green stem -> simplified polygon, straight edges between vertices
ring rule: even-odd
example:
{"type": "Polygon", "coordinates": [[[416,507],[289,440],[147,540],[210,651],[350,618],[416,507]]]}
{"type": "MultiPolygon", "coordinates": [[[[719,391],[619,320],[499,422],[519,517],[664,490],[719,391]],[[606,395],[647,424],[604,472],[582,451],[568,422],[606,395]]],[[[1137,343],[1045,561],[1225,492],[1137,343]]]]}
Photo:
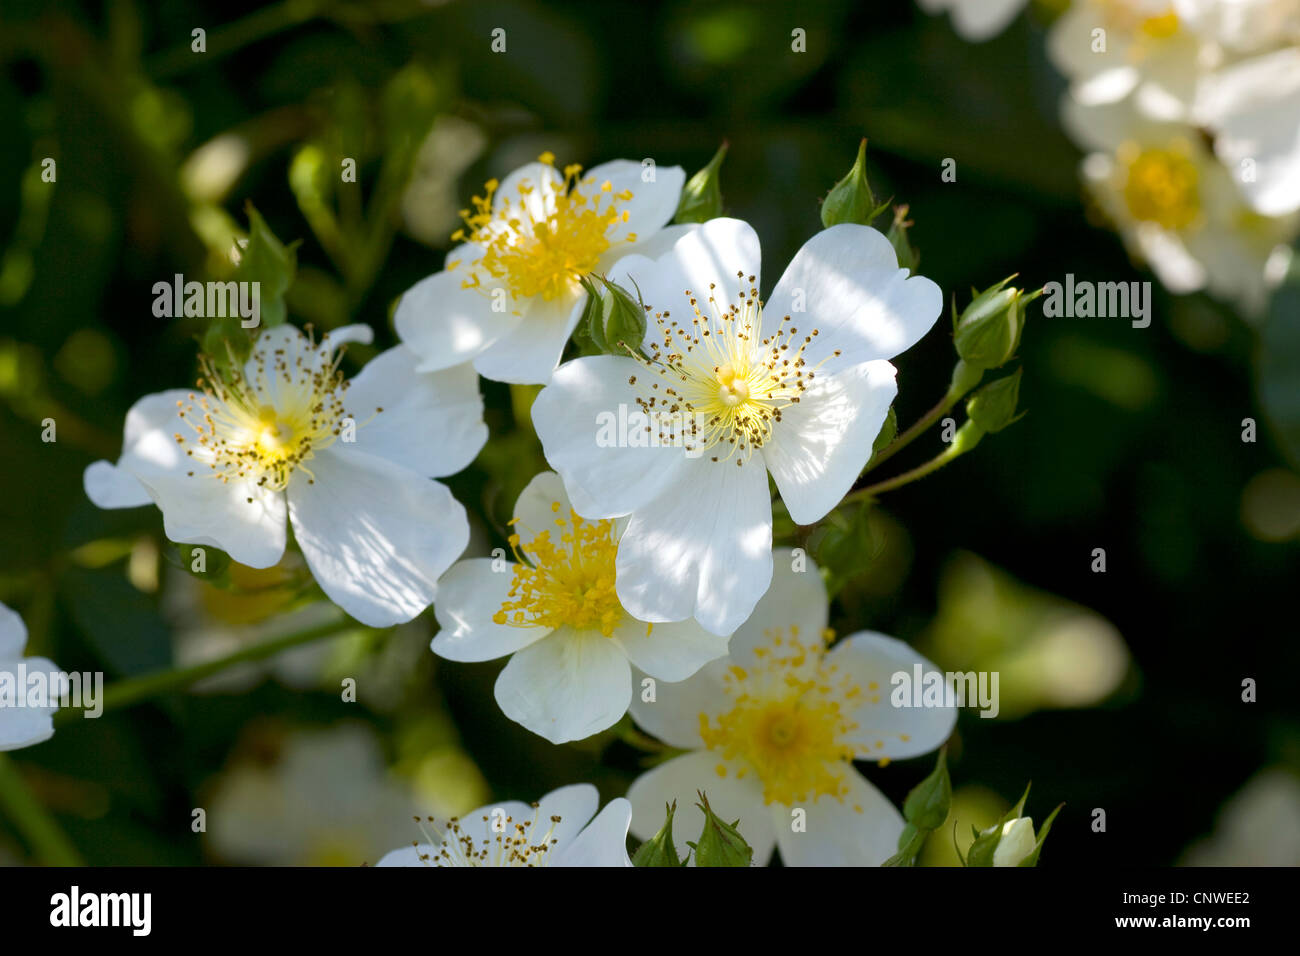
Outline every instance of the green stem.
{"type": "Polygon", "coordinates": [[[984,372],[967,365],[960,360],[955,368],[950,386],[944,397],[925,415],[905,431],[899,435],[870,462],[862,473],[866,474],[903,449],[934,424],[942,419],[958,402],[978,384],[984,372]]]}
{"type": "Polygon", "coordinates": [[[25,838],[38,858],[48,866],[81,866],[83,862],[75,848],[53,817],[40,803],[33,794],[16,766],[6,754],[0,753],[0,807],[25,838]]]}
{"type": "MultiPolygon", "coordinates": [[[[102,699],[102,711],[124,708],[166,692],[178,690],[239,663],[260,660],[273,656],[285,650],[351,629],[364,628],[349,618],[343,618],[264,642],[255,644],[227,656],[188,667],[167,670],[125,679],[107,688],[102,699]]],[[[80,710],[64,708],[56,712],[54,720],[56,726],[67,724],[82,714],[80,710]]]]}
{"type": "Polygon", "coordinates": [[[863,500],[870,500],[880,494],[906,485],[923,478],[973,448],[983,436],[983,431],[973,422],[968,421],[957,433],[950,445],[941,454],[917,467],[892,478],[855,491],[846,496],[842,504],[863,500]]]}

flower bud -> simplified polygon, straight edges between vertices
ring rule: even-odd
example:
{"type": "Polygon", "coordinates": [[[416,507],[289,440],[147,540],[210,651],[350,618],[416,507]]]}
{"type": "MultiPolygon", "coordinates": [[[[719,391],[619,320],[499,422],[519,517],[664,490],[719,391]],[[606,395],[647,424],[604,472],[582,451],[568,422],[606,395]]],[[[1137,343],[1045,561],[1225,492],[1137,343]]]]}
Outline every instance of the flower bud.
{"type": "Polygon", "coordinates": [[[888,203],[878,205],[867,181],[865,167],[866,138],[860,144],[856,160],[849,172],[831,189],[821,207],[821,221],[826,228],[839,224],[846,223],[869,225],[874,218],[887,207],[888,203]]]}
{"type": "Polygon", "coordinates": [[[688,843],[695,852],[696,865],[700,867],[747,867],[751,865],[753,852],[736,828],[740,820],[728,824],[714,814],[705,795],[700,793],[701,801],[697,806],[704,812],[706,818],[704,828],[698,841],[694,844],[688,843]]]}
{"type": "Polygon", "coordinates": [[[601,276],[589,275],[581,280],[588,293],[588,301],[580,325],[598,352],[625,356],[641,347],[647,327],[644,306],[624,289],[601,276]]]}
{"type": "Polygon", "coordinates": [[[993,855],[992,866],[997,867],[1008,867],[1017,866],[1033,852],[1036,846],[1036,838],[1032,818],[1026,817],[1018,817],[1001,825],[1001,835],[993,855]]]}
{"type": "Polygon", "coordinates": [[[673,840],[673,819],[676,808],[676,801],[666,807],[666,819],[663,826],[654,837],[642,844],[632,859],[633,865],[637,867],[678,867],[685,866],[687,861],[679,859],[673,840]]]}
{"type": "Polygon", "coordinates": [[[957,352],[968,364],[981,368],[997,368],[1009,361],[1017,349],[1023,328],[1024,314],[1023,290],[1005,287],[1011,276],[976,296],[957,321],[954,334],[954,340],[957,352]]]}
{"type": "Polygon", "coordinates": [[[704,222],[722,215],[723,205],[720,183],[720,168],[730,144],[724,141],[708,164],[692,176],[684,186],[674,218],[674,223],[689,223],[704,222]]]}
{"type": "Polygon", "coordinates": [[[995,433],[1007,427],[1019,418],[1016,414],[1020,381],[1022,369],[1018,369],[1014,374],[1001,378],[981,388],[968,401],[966,407],[968,418],[984,432],[995,433]]]}

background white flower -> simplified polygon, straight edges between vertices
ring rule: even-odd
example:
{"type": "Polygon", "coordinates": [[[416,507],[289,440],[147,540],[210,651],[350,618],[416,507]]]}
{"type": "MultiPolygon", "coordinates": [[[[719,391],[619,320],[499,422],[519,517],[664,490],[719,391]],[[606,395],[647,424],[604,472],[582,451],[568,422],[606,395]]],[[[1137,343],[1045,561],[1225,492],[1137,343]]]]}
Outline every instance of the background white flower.
{"type": "Polygon", "coordinates": [[[919,5],[926,13],[934,14],[949,10],[955,31],[965,39],[976,42],[986,40],[1002,32],[1007,26],[1027,4],[1029,0],[918,0],[919,5]]]}
{"type": "Polygon", "coordinates": [[[615,555],[624,522],[584,520],[574,512],[558,475],[545,471],[532,479],[516,503],[511,544],[520,563],[483,558],[460,561],[441,578],[435,612],[441,628],[431,646],[443,658],[459,661],[482,661],[513,654],[496,683],[496,698],[506,716],[554,743],[581,739],[612,726],[626,712],[633,692],[631,663],[660,681],[680,681],[726,653],[728,639],[710,634],[693,621],[649,624],[626,614],[615,592],[615,555]]]}
{"type": "Polygon", "coordinates": [[[803,572],[791,570],[792,552],[782,549],[771,588],[750,619],[732,638],[729,658],[709,664],[688,681],[659,686],[655,703],[634,699],[630,712],[641,726],[671,746],[690,750],[640,775],[627,794],[633,809],[632,833],[645,840],[663,824],[665,804],[677,800],[678,815],[673,832],[683,854],[685,837],[700,831],[705,820],[696,805],[698,790],[704,790],[715,813],[729,822],[739,818],[739,831],[754,850],[753,863],[764,866],[778,845],[785,865],[877,865],[895,853],[904,821],[896,808],[852,766],[852,759],[876,760],[912,757],[937,748],[951,733],[957,716],[953,707],[895,709],[890,702],[890,675],[920,664],[927,673],[937,669],[904,643],[878,633],[858,632],[825,649],[828,602],[820,575],[810,563],[803,572]],[[806,810],[806,832],[794,832],[792,809],[806,810]]]}
{"type": "Polygon", "coordinates": [[[418,790],[386,766],[381,740],[370,724],[348,721],[325,727],[283,729],[272,724],[246,734],[245,747],[210,784],[204,804],[207,811],[207,847],[220,861],[248,865],[295,866],[358,866],[374,862],[410,832],[415,815],[453,813],[482,799],[482,785],[467,758],[462,758],[464,770],[445,781],[445,791],[430,794],[428,784],[418,790]]]}
{"type": "Polygon", "coordinates": [[[416,372],[416,355],[402,346],[379,354],[349,383],[338,369],[337,346],[348,341],[370,342],[370,327],[355,324],[338,330],[315,344],[291,325],[266,330],[259,336],[242,371],[227,383],[206,369],[202,390],[172,390],[142,398],[127,415],[123,454],[116,465],[101,460],[86,468],[86,494],[101,508],[120,508],[155,503],[163,511],[165,533],[173,541],[219,547],[240,563],[263,569],[279,561],[286,545],[286,516],[317,582],[334,602],[363,623],[379,627],[410,620],[431,603],[437,578],[463,551],[469,536],[464,510],[445,486],[428,478],[453,474],[471,462],[487,439],[476,375],[467,365],[432,374],[416,372]]]}
{"type": "Polygon", "coordinates": [[[1149,264],[1166,288],[1180,294],[1203,289],[1239,305],[1247,315],[1260,313],[1273,287],[1283,278],[1286,247],[1300,229],[1300,216],[1267,217],[1254,212],[1245,202],[1228,172],[1205,146],[1197,129],[1184,124],[1153,121],[1139,114],[1128,100],[1106,106],[1083,107],[1067,99],[1062,115],[1066,126],[1081,143],[1096,150],[1084,159],[1081,172],[1090,192],[1135,255],[1149,264]]]}
{"type": "MultiPolygon", "coordinates": [[[[58,707],[7,706],[0,699],[0,751],[14,750],[38,744],[52,737],[54,732],[52,716],[58,707]]],[[[18,614],[4,604],[0,604],[0,675],[6,675],[9,681],[17,682],[18,663],[25,663],[27,673],[39,672],[49,675],[59,673],[60,669],[51,661],[45,658],[24,658],[23,654],[27,639],[26,627],[18,614]]],[[[13,690],[16,695],[25,695],[26,688],[15,683],[13,690]]]]}
{"type": "Polygon", "coordinates": [[[625,846],[632,813],[628,800],[617,797],[596,815],[599,800],[596,788],[589,784],[575,784],[552,791],[531,807],[515,800],[486,805],[440,827],[433,820],[423,829],[430,830],[428,842],[390,852],[380,860],[378,866],[492,866],[631,867],[625,846]]]}
{"type": "Polygon", "coordinates": [[[760,247],[754,229],[740,220],[719,218],[682,237],[658,261],[632,255],[621,260],[610,277],[630,289],[637,285],[650,314],[641,357],[601,356],[579,358],[560,367],[533,404],[533,420],[547,459],[562,477],[578,513],[593,519],[631,516],[619,546],[617,592],[624,607],[640,620],[667,621],[693,617],[714,634],[729,634],[747,618],[771,579],[771,504],[767,476],[770,471],[793,520],[803,525],[817,521],[840,501],[869,459],[873,443],[896,393],[895,369],[887,360],[913,345],[932,327],[943,305],[937,285],[900,268],[889,240],[870,227],[844,224],[822,231],[801,247],[764,306],[758,298],[760,247]],[[654,423],[654,442],[608,447],[596,424],[621,407],[654,423]]]}
{"type": "Polygon", "coordinates": [[[587,296],[578,280],[591,273],[605,274],[620,257],[634,251],[656,254],[691,226],[665,228],[675,213],[685,178],[680,166],[649,168],[629,160],[614,160],[582,173],[578,165],[556,171],[550,153],[518,169],[501,181],[489,181],[486,196],[474,199],[474,208],[463,213],[467,226],[452,237],[461,243],[448,254],[444,270],[423,279],[400,298],[394,324],[404,342],[420,355],[420,370],[436,370],[469,361],[487,378],[514,383],[545,383],[551,374],[585,307],[587,296]]]}

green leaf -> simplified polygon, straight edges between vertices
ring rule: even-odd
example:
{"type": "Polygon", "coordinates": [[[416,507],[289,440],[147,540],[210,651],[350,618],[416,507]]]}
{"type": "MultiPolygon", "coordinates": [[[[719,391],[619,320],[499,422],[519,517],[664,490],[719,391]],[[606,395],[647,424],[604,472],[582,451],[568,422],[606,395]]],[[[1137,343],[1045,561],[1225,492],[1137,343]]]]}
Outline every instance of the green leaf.
{"type": "Polygon", "coordinates": [[[247,245],[241,249],[240,263],[234,274],[236,281],[258,282],[261,327],[270,328],[285,323],[287,313],[284,298],[296,272],[296,242],[286,245],[281,243],[250,202],[247,206],[250,227],[247,245]]]}
{"type": "Polygon", "coordinates": [[[904,818],[919,829],[927,831],[937,830],[947,818],[951,803],[951,783],[946,764],[946,746],[940,748],[935,769],[910,792],[903,805],[904,818]]]}
{"type": "Polygon", "coordinates": [[[701,790],[699,794],[701,802],[696,805],[705,813],[705,825],[697,843],[687,843],[695,852],[696,864],[700,867],[746,867],[751,865],[753,851],[737,830],[739,819],[729,825],[716,816],[709,805],[706,794],[701,790]]]}
{"type": "Polygon", "coordinates": [[[899,839],[899,852],[889,858],[880,865],[886,867],[899,867],[912,866],[928,835],[928,831],[919,829],[909,822],[904,828],[899,839]]]}
{"type": "Polygon", "coordinates": [[[633,865],[639,867],[676,867],[685,866],[689,859],[689,853],[686,860],[679,859],[674,843],[672,826],[676,807],[675,800],[672,804],[666,806],[666,819],[664,824],[654,837],[642,844],[638,849],[632,859],[633,865]]]}
{"type": "Polygon", "coordinates": [[[1050,831],[1053,821],[1064,805],[1063,803],[1057,806],[1043,823],[1038,832],[1036,844],[1034,850],[1020,862],[1017,866],[1028,867],[1036,866],[1041,850],[1050,831]]]}
{"type": "Polygon", "coordinates": [[[707,165],[693,175],[684,186],[674,218],[675,223],[692,223],[703,222],[722,215],[723,203],[720,185],[720,168],[729,146],[725,140],[707,165]]]}

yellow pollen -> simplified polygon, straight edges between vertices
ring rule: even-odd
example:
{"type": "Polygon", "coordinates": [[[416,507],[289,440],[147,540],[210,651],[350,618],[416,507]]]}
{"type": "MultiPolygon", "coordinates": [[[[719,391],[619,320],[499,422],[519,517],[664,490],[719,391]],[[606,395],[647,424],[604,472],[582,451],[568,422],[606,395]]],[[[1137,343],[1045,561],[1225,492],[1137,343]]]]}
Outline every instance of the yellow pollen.
{"type": "MultiPolygon", "coordinates": [[[[440,831],[432,817],[414,818],[426,842],[436,847],[435,852],[419,854],[420,861],[427,866],[446,867],[538,867],[547,865],[550,853],[558,841],[553,834],[562,817],[555,815],[544,821],[539,819],[538,805],[534,803],[532,819],[518,820],[499,811],[483,815],[477,824],[462,823],[459,818],[452,817],[440,831]]],[[[418,841],[412,845],[419,847],[418,841]]]]}
{"type": "MultiPolygon", "coordinates": [[[[565,625],[580,630],[597,630],[608,638],[623,619],[624,612],[615,592],[615,560],[617,549],[613,521],[587,521],[570,508],[568,517],[555,517],[554,539],[550,528],[539,531],[525,544],[518,533],[510,534],[509,542],[518,560],[508,598],[492,618],[498,625],[557,628],[565,625]]],[[[557,501],[551,505],[553,514],[562,511],[557,501]]]]}
{"type": "MultiPolygon", "coordinates": [[[[494,212],[494,195],[500,184],[494,179],[485,184],[485,196],[472,198],[472,208],[460,212],[466,227],[452,235],[454,241],[474,242],[484,250],[482,257],[471,263],[462,287],[481,288],[486,277],[503,283],[516,300],[539,296],[547,302],[580,291],[579,279],[597,270],[601,257],[611,248],[610,229],[627,220],[627,213],[616,208],[633,197],[629,189],[615,193],[609,180],[598,184],[593,178],[582,179],[580,165],[565,166],[562,183],[550,191],[526,179],[517,185],[518,196],[504,196],[494,212]]],[[[545,153],[538,159],[549,167],[554,162],[553,154],[545,153]]],[[[461,262],[448,263],[448,270],[461,266],[461,262]]],[[[634,236],[626,236],[622,241],[636,241],[634,236]]]]}
{"type": "Polygon", "coordinates": [[[1184,229],[1199,221],[1201,210],[1197,168],[1179,143],[1168,149],[1151,148],[1139,151],[1133,144],[1126,144],[1118,155],[1125,168],[1124,198],[1130,212],[1137,220],[1154,222],[1166,229],[1184,229]]]}
{"type": "Polygon", "coordinates": [[[668,311],[646,307],[658,330],[642,353],[628,349],[632,357],[661,381],[632,379],[631,385],[641,381],[637,405],[658,432],[653,439],[658,445],[681,446],[693,455],[716,449],[712,462],[734,459],[741,466],[770,440],[774,426],[781,421],[783,410],[799,402],[803,393],[812,386],[816,369],[839,352],[832,352],[811,365],[805,354],[819,334],[817,328],[802,334],[786,315],[764,336],[762,304],[753,277],[738,271],[738,300],[723,306],[712,283],[706,296],[684,290],[694,316],[681,324],[668,311]]]}
{"type": "Polygon", "coordinates": [[[828,794],[842,801],[848,790],[846,772],[855,750],[845,738],[858,727],[848,716],[857,691],[849,677],[824,661],[825,644],[819,640],[806,647],[797,635],[788,636],[778,644],[775,633],[770,647],[781,647],[781,651],[760,656],[761,666],[750,671],[733,666],[725,677],[726,692],[732,703],[731,709],[711,720],[707,714],[699,714],[701,734],[707,748],[719,757],[718,772],[723,777],[731,766],[739,779],[753,773],[763,787],[765,802],[793,806],[828,794]]]}
{"type": "Polygon", "coordinates": [[[345,428],[356,429],[367,423],[348,420],[343,399],[347,384],[339,368],[342,352],[331,355],[328,345],[314,343],[309,334],[308,341],[291,355],[285,348],[266,352],[254,350],[247,372],[237,368],[222,374],[208,356],[200,356],[199,389],[177,404],[179,417],[190,432],[173,436],[196,465],[189,475],[206,475],[229,481],[250,481],[270,490],[285,490],[295,472],[301,469],[311,483],[315,479],[306,464],[320,450],[333,445],[345,428]]]}

